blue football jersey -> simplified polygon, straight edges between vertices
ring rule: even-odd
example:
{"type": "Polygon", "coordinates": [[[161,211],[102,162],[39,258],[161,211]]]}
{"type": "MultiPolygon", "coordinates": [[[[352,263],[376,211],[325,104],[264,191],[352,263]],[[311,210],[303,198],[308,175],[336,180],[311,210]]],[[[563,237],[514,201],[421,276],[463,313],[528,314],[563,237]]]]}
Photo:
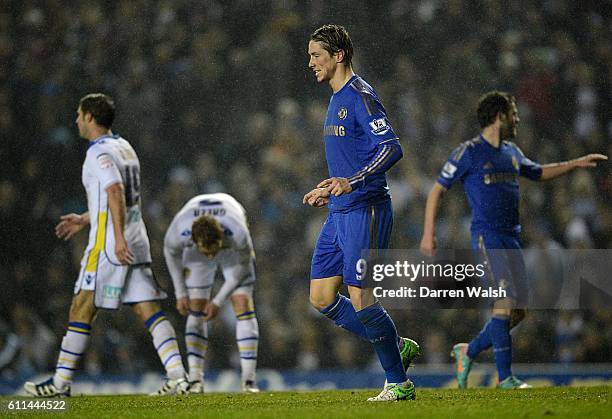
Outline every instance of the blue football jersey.
{"type": "Polygon", "coordinates": [[[542,172],[541,166],[525,157],[521,150],[513,142],[503,141],[499,148],[494,147],[481,136],[463,143],[455,149],[443,167],[437,182],[448,189],[458,180],[462,180],[472,213],[472,224],[471,228],[473,232],[486,231],[495,231],[520,233],[519,208],[519,186],[518,177],[523,176],[533,180],[540,179],[542,172]]]}
{"type": "Polygon", "coordinates": [[[337,92],[332,97],[329,104],[324,127],[324,140],[329,176],[348,178],[353,189],[351,193],[337,197],[331,196],[329,205],[330,211],[347,211],[390,199],[385,173],[392,165],[402,157],[402,150],[397,136],[394,132],[388,119],[385,110],[373,88],[356,74],[337,92]]]}

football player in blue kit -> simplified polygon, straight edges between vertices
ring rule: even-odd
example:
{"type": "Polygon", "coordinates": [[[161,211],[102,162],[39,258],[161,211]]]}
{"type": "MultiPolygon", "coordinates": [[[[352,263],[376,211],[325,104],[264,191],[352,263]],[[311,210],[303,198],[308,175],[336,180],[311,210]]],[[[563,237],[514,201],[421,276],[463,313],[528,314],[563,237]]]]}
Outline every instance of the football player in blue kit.
{"type": "Polygon", "coordinates": [[[431,255],[435,248],[435,225],[439,204],[444,192],[458,180],[462,181],[472,212],[472,248],[487,262],[488,270],[486,280],[506,291],[506,298],[500,298],[493,303],[492,317],[476,337],[469,343],[459,343],[454,346],[452,352],[456,362],[456,372],[459,388],[466,388],[468,375],[474,360],[480,352],[492,347],[498,374],[498,388],[529,388],[530,386],[514,376],[511,371],[511,341],[510,330],[524,318],[528,295],[526,271],[521,251],[519,212],[519,188],[518,177],[523,176],[531,180],[550,180],[578,168],[596,167],[598,161],[608,159],[602,154],[590,154],[570,161],[541,165],[529,160],[511,140],[516,137],[519,118],[515,98],[505,92],[492,91],[485,94],[479,101],[477,115],[482,131],[477,137],[461,144],[451,153],[429,195],[426,204],[424,231],[420,246],[424,253],[431,255]]]}
{"type": "Polygon", "coordinates": [[[372,343],[385,372],[387,381],[381,393],[368,401],[395,401],[415,398],[415,385],[406,377],[406,370],[412,360],[420,354],[420,347],[413,340],[398,337],[394,322],[373,295],[371,289],[362,288],[357,270],[364,249],[384,249],[388,247],[393,220],[392,207],[385,174],[403,155],[401,146],[387,118],[386,112],[373,88],[354,72],[352,66],[353,44],[345,28],[337,25],[323,25],[311,35],[308,47],[309,65],[318,82],[328,82],[333,91],[324,125],[324,140],[329,176],[304,196],[303,202],[314,207],[329,207],[329,213],[316,244],[311,267],[310,300],[313,306],[339,326],[372,343]],[[350,300],[338,292],[343,283],[347,284],[350,300]]]}

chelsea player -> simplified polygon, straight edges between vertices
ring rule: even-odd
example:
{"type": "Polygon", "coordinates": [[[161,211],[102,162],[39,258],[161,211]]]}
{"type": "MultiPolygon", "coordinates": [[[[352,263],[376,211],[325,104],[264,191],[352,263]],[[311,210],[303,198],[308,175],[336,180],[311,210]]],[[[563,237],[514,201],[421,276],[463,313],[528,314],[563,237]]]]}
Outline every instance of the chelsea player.
{"type": "Polygon", "coordinates": [[[314,207],[328,206],[330,211],[317,242],[311,265],[310,300],[312,305],[339,326],[371,342],[385,371],[387,382],[381,393],[368,401],[391,401],[415,398],[415,389],[405,372],[411,361],[420,354],[420,348],[413,340],[399,338],[393,321],[369,289],[362,289],[356,269],[363,249],[382,249],[388,247],[392,224],[392,209],[385,174],[403,155],[399,141],[386,116],[386,112],[373,88],[353,72],[351,61],[353,54],[353,43],[344,27],[336,25],[323,25],[311,35],[308,47],[309,65],[318,82],[328,82],[333,91],[324,126],[324,139],[329,176],[304,196],[303,202],[314,207]],[[348,286],[350,300],[337,292],[343,283],[348,286]]]}
{"type": "Polygon", "coordinates": [[[472,212],[472,248],[487,260],[489,266],[488,279],[506,290],[507,297],[494,302],[491,318],[477,336],[469,343],[461,343],[454,345],[452,353],[456,362],[456,372],[459,388],[466,388],[468,375],[473,361],[480,352],[492,347],[498,374],[498,388],[527,388],[531,387],[511,374],[511,341],[510,330],[525,317],[524,305],[527,298],[527,285],[525,267],[521,251],[519,212],[519,188],[518,177],[523,176],[531,180],[549,180],[567,173],[576,168],[596,167],[598,160],[607,160],[606,156],[599,154],[590,154],[570,161],[540,165],[527,158],[511,140],[516,136],[519,119],[515,98],[505,92],[492,91],[487,93],[480,99],[477,110],[478,121],[483,130],[479,136],[462,144],[454,150],[442,170],[427,199],[423,237],[420,244],[421,251],[431,255],[435,247],[435,224],[439,204],[444,192],[458,180],[462,180],[472,212]]]}

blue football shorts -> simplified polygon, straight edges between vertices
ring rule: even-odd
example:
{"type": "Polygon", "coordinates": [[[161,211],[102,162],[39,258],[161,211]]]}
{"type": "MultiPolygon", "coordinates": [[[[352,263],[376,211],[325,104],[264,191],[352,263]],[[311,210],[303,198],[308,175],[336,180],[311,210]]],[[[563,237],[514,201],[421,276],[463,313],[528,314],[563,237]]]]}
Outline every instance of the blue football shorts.
{"type": "Polygon", "coordinates": [[[393,213],[390,199],[384,202],[352,210],[348,212],[330,212],[324,224],[315,247],[311,267],[311,279],[318,279],[342,275],[344,284],[353,286],[362,287],[357,271],[357,265],[362,257],[362,250],[367,249],[388,249],[393,221],[393,213]]]}
{"type": "Polygon", "coordinates": [[[482,286],[506,289],[506,296],[515,300],[518,308],[525,307],[528,301],[529,294],[528,289],[528,279],[522,251],[522,244],[518,234],[504,233],[496,231],[483,231],[479,232],[473,232],[471,245],[473,250],[477,251],[479,262],[485,264],[485,275],[482,279],[482,286]]]}

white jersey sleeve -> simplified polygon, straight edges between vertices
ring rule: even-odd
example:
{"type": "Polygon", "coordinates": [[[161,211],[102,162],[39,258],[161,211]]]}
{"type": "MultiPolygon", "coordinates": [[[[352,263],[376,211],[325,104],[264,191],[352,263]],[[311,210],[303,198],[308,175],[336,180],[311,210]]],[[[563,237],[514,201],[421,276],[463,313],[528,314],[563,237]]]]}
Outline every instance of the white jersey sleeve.
{"type": "Polygon", "coordinates": [[[95,157],[95,164],[91,164],[91,168],[98,180],[102,189],[106,190],[110,186],[117,183],[123,183],[122,177],[112,155],[106,152],[103,152],[95,157]]]}
{"type": "Polygon", "coordinates": [[[164,257],[174,286],[176,299],[188,297],[185,281],[183,274],[184,269],[183,262],[184,241],[182,238],[179,230],[180,218],[181,213],[179,213],[173,220],[165,235],[164,242],[164,257]]]}

